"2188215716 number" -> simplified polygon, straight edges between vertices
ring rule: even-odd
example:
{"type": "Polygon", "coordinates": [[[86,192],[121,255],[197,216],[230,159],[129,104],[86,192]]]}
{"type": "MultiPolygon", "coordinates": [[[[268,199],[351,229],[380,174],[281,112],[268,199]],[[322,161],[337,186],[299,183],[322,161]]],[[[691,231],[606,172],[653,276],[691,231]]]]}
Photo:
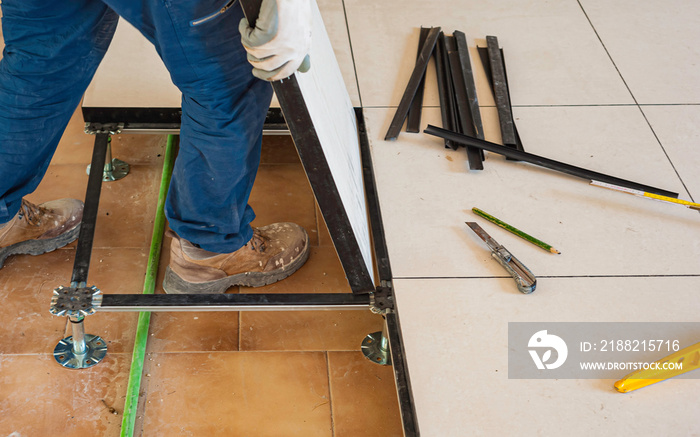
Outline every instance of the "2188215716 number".
{"type": "Polygon", "coordinates": [[[678,340],[619,340],[602,340],[600,343],[600,351],[607,352],[638,352],[636,351],[644,352],[648,351],[673,352],[680,350],[680,345],[678,340]]]}

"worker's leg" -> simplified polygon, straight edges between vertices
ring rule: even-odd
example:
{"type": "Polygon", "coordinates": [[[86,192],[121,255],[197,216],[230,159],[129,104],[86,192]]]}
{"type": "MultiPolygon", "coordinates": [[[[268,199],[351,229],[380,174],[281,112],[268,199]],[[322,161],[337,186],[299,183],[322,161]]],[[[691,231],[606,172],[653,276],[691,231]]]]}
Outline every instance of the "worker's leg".
{"type": "Polygon", "coordinates": [[[207,250],[222,253],[235,251],[251,239],[253,234],[250,223],[255,216],[248,201],[259,163],[262,129],[272,94],[271,85],[252,76],[252,68],[246,60],[246,53],[240,42],[238,27],[243,12],[237,2],[222,12],[228,0],[210,0],[179,2],[149,0],[150,7],[141,14],[128,7],[133,0],[107,0],[114,9],[138,28],[154,43],[169,71],[174,82],[183,93],[180,146],[165,210],[171,227],[181,237],[207,250]]]}
{"type": "Polygon", "coordinates": [[[118,19],[117,15],[98,0],[3,0],[1,5],[3,14],[2,23],[5,46],[0,64],[0,267],[7,256],[17,254],[40,254],[64,245],[76,238],[82,214],[82,201],[67,199],[36,206],[23,200],[24,196],[34,191],[43,177],[67,124],[109,44],[118,19]]]}
{"type": "Polygon", "coordinates": [[[35,190],[43,177],[68,122],[79,102],[109,44],[118,19],[117,15],[99,1],[87,0],[2,0],[2,22],[5,47],[0,65],[0,224],[8,222],[19,211],[22,198],[35,190]]]}
{"type": "Polygon", "coordinates": [[[272,95],[271,85],[254,77],[238,32],[238,26],[243,14],[238,2],[223,0],[182,1],[150,0],[146,9],[140,12],[130,5],[142,3],[134,0],[105,0],[121,15],[132,23],[153,42],[170,72],[173,81],[183,93],[180,146],[166,206],[166,212],[170,226],[179,237],[172,242],[171,267],[178,275],[169,274],[168,279],[176,278],[176,285],[166,279],[166,290],[170,292],[205,292],[222,291],[233,284],[262,285],[287,277],[302,265],[308,254],[308,239],[304,230],[296,225],[288,224],[262,228],[254,232],[250,225],[255,216],[248,202],[259,163],[263,126],[272,95]],[[200,288],[192,284],[215,281],[217,286],[200,288]]]}

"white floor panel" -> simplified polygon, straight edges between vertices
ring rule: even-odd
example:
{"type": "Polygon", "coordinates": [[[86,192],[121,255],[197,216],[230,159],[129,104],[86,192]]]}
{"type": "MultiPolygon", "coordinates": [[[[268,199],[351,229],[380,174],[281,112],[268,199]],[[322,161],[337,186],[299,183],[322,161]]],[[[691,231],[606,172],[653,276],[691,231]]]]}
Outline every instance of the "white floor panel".
{"type": "MultiPolygon", "coordinates": [[[[689,209],[589,186],[587,181],[525,163],[511,162],[488,152],[483,171],[468,171],[465,150],[446,150],[439,139],[428,135],[402,133],[395,142],[382,141],[393,114],[393,109],[368,109],[366,113],[383,217],[394,277],[486,277],[507,275],[504,269],[492,260],[486,246],[465,226],[464,221],[475,221],[539,276],[640,275],[700,274],[700,215],[689,209]],[[477,207],[559,249],[563,254],[553,255],[474,215],[471,207],[477,207]]],[[[689,199],[681,182],[637,106],[621,107],[539,107],[515,108],[515,116],[526,151],[637,182],[681,193],[681,198],[689,199]]],[[[499,142],[495,107],[483,111],[489,140],[499,142]]],[[[424,110],[424,122],[440,125],[438,109],[424,110]]]]}
{"type": "MultiPolygon", "coordinates": [[[[345,0],[349,27],[364,107],[397,106],[413,69],[415,61],[420,27],[440,26],[449,35],[456,29],[465,32],[468,38],[474,70],[478,76],[479,100],[482,105],[493,105],[493,98],[486,93],[486,82],[482,67],[475,49],[477,43],[485,48],[485,36],[496,35],[504,50],[513,105],[567,105],[632,103],[632,99],[581,9],[576,1],[514,0],[491,2],[472,0],[458,0],[435,2],[407,2],[399,0],[372,2],[357,0],[345,0]]],[[[434,73],[434,65],[428,65],[428,87],[424,103],[429,106],[438,106],[434,73]]]]}
{"type": "MultiPolygon", "coordinates": [[[[697,414],[697,393],[700,388],[699,379],[680,379],[670,380],[627,394],[618,393],[613,387],[614,380],[586,379],[508,379],[508,322],[696,322],[700,306],[697,294],[700,289],[700,278],[587,278],[547,279],[549,286],[528,296],[504,292],[506,279],[418,280],[394,280],[397,303],[414,399],[421,435],[446,437],[562,435],[573,436],[664,435],[694,435],[700,428],[700,418],[697,414]]],[[[629,372],[622,371],[619,379],[629,372]]]]}
{"type": "Polygon", "coordinates": [[[700,2],[681,0],[653,1],[618,0],[579,0],[620,72],[637,100],[641,104],[680,103],[700,103],[700,50],[697,45],[700,40],[700,27],[697,20],[700,15],[700,2]]]}

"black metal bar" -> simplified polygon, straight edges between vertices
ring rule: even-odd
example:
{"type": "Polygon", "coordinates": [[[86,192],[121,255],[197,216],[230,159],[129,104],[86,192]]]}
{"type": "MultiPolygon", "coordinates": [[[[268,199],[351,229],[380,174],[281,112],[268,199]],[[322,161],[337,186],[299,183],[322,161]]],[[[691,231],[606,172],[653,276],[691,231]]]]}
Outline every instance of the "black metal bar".
{"type": "Polygon", "coordinates": [[[390,349],[396,384],[399,402],[400,413],[402,418],[404,437],[417,437],[420,435],[408,370],[398,316],[396,313],[391,312],[386,314],[387,331],[389,339],[390,349]]]}
{"type": "Polygon", "coordinates": [[[109,294],[103,295],[99,311],[186,311],[279,310],[301,309],[305,310],[350,309],[367,310],[370,303],[370,298],[368,294],[360,295],[345,293],[324,294],[109,294]]]}
{"type": "Polygon", "coordinates": [[[521,138],[518,131],[517,126],[515,122],[515,118],[512,111],[512,100],[510,94],[510,88],[508,78],[507,70],[505,60],[504,50],[500,49],[501,58],[503,65],[504,74],[506,83],[506,89],[508,94],[509,108],[510,113],[513,120],[513,128],[515,136],[515,146],[517,150],[524,151],[524,149],[521,138]]]}
{"type": "MultiPolygon", "coordinates": [[[[438,89],[442,122],[444,128],[452,131],[457,130],[455,126],[456,119],[454,115],[453,100],[452,83],[449,70],[446,60],[447,59],[444,33],[440,32],[435,51],[435,57],[436,73],[438,84],[438,89]]],[[[449,140],[445,140],[445,147],[456,149],[453,142],[449,140]]]]}
{"type": "MultiPolygon", "coordinates": [[[[423,75],[416,91],[416,94],[408,111],[406,132],[417,133],[420,131],[420,125],[424,91],[425,75],[423,75]]],[[[417,51],[417,63],[420,59],[420,56],[422,49],[425,44],[430,28],[421,27],[420,31],[418,48],[417,51]]]]}
{"type": "Polygon", "coordinates": [[[385,137],[385,140],[395,140],[398,136],[406,118],[410,105],[414,98],[421,79],[425,74],[428,62],[435,46],[440,32],[440,27],[434,27],[430,29],[426,42],[421,51],[420,57],[417,61],[399,105],[385,137]]]}
{"type": "Polygon", "coordinates": [[[84,204],[82,221],[77,244],[71,282],[76,283],[85,283],[87,280],[94,237],[95,227],[97,216],[107,149],[110,138],[109,133],[98,133],[96,135],[84,204]]]}
{"type": "MultiPolygon", "coordinates": [[[[178,131],[180,128],[182,112],[180,108],[130,108],[82,107],[83,116],[86,123],[121,123],[125,125],[122,130],[157,131],[178,131]]],[[[270,131],[274,130],[287,131],[286,123],[280,108],[269,108],[266,117],[263,129],[270,131]]]]}
{"type": "Polygon", "coordinates": [[[487,46],[493,82],[493,88],[498,112],[503,144],[510,147],[516,148],[516,141],[513,126],[513,120],[505,75],[502,58],[497,39],[495,36],[486,36],[487,46]]]}
{"type": "MultiPolygon", "coordinates": [[[[454,37],[447,37],[446,44],[450,66],[458,119],[461,128],[460,133],[470,136],[476,136],[476,129],[471,114],[471,110],[467,93],[466,84],[459,54],[456,45],[456,41],[454,37]]],[[[482,154],[479,149],[467,146],[466,149],[470,170],[483,170],[482,154]]]]}
{"type": "Polygon", "coordinates": [[[673,192],[645,185],[589,170],[536,155],[479,139],[470,137],[457,133],[448,131],[432,125],[428,125],[424,132],[441,138],[446,138],[459,143],[475,147],[540,166],[589,180],[604,182],[633,189],[645,191],[669,197],[677,198],[679,194],[673,192]]]}
{"type": "Polygon", "coordinates": [[[465,87],[468,98],[470,113],[476,133],[476,138],[485,139],[484,135],[482,118],[481,117],[473,70],[469,53],[466,36],[463,32],[458,31],[454,31],[453,34],[455,41],[465,87]]]}
{"type": "Polygon", "coordinates": [[[364,118],[362,108],[355,108],[356,117],[358,121],[358,127],[361,157],[362,158],[363,176],[373,242],[375,257],[377,265],[377,270],[380,281],[392,281],[392,275],[382,218],[374,171],[371,154],[369,141],[364,118]]]}
{"type": "MultiPolygon", "coordinates": [[[[488,49],[484,47],[478,47],[477,49],[483,65],[491,90],[493,90],[493,80],[489,63],[488,49]]],[[[515,148],[518,150],[525,151],[515,121],[513,121],[513,127],[515,135],[515,141],[516,139],[515,148]]],[[[509,101],[512,101],[510,97],[510,89],[508,83],[508,79],[504,53],[503,49],[500,49],[501,57],[503,63],[503,67],[505,75],[509,101]]],[[[514,158],[508,158],[508,160],[515,160],[514,158]]],[[[511,106],[511,115],[512,113],[512,104],[511,106]]]]}

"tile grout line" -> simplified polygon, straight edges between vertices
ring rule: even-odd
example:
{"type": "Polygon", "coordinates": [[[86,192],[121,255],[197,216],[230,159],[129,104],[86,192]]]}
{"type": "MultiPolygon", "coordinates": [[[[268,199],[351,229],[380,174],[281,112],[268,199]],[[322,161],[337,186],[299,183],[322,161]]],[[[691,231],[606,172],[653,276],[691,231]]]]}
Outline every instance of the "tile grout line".
{"type": "Polygon", "coordinates": [[[604,50],[611,62],[636,105],[660,147],[677,176],[683,187],[692,200],[694,201],[687,186],[667,152],[638,101],[627,83],[602,39],[585,10],[580,0],[576,0],[582,12],[586,18],[604,50]]]}
{"type": "MultiPolygon", "coordinates": [[[[537,276],[538,278],[557,279],[593,278],[696,278],[700,277],[700,274],[688,274],[666,275],[643,275],[638,275],[545,275],[537,276]]],[[[507,279],[512,277],[510,276],[436,276],[432,277],[422,276],[411,277],[403,276],[394,276],[394,279],[407,280],[420,280],[443,279],[457,279],[461,280],[484,279],[507,279]]]]}
{"type": "Polygon", "coordinates": [[[345,2],[345,0],[342,0],[343,10],[345,20],[346,28],[350,50],[351,57],[353,65],[353,69],[355,77],[355,80],[358,92],[358,96],[360,107],[363,107],[362,103],[362,99],[360,89],[359,79],[357,71],[353,48],[351,38],[347,13],[345,2]]]}
{"type": "MultiPolygon", "coordinates": [[[[575,108],[582,107],[646,107],[671,106],[700,106],[700,103],[657,103],[640,104],[632,103],[609,103],[605,104],[526,104],[520,104],[512,105],[513,108],[567,108],[571,107],[575,108]]],[[[375,105],[371,106],[366,106],[362,109],[396,109],[398,106],[384,105],[375,105]]],[[[423,109],[439,109],[439,106],[425,105],[424,104],[423,109]]],[[[479,108],[496,108],[496,105],[480,105],[479,108]]]]}
{"type": "Polygon", "coordinates": [[[328,385],[329,407],[330,411],[331,431],[331,436],[335,437],[335,431],[334,414],[332,398],[331,373],[329,354],[329,351],[324,351],[326,361],[327,371],[328,385]]]}

